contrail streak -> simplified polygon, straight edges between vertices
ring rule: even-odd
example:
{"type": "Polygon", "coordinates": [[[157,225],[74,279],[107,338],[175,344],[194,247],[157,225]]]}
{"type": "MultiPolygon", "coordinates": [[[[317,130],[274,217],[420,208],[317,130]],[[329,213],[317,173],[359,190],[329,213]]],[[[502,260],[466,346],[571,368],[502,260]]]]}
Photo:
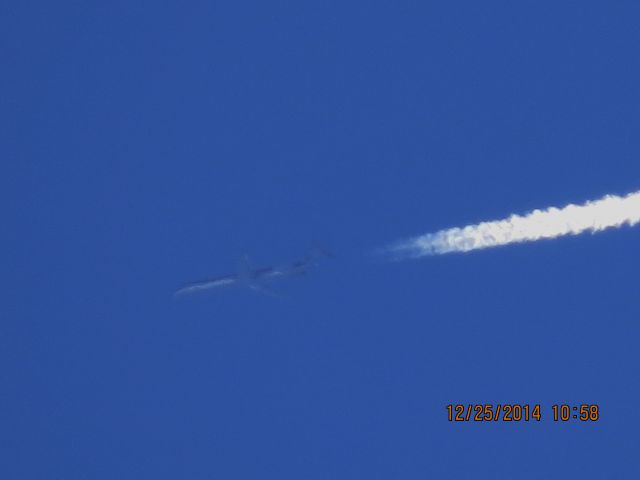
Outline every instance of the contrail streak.
{"type": "Polygon", "coordinates": [[[596,232],[610,228],[626,225],[632,226],[640,222],[640,191],[624,196],[608,195],[602,198],[579,205],[570,204],[562,208],[551,207],[545,210],[536,210],[523,216],[513,215],[505,219],[480,223],[459,228],[453,228],[427,234],[392,245],[383,251],[398,258],[417,258],[422,256],[443,254],[453,252],[464,252],[509,244],[555,238],[566,235],[576,235],[587,231],[596,232]]]}

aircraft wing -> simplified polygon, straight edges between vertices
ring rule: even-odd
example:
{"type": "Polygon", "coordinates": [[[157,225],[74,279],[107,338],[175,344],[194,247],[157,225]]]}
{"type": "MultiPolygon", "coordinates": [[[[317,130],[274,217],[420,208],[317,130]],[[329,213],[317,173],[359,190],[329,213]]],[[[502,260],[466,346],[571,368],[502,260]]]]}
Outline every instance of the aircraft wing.
{"type": "Polygon", "coordinates": [[[214,279],[191,283],[186,285],[175,292],[175,295],[179,295],[199,292],[223,286],[231,285],[237,283],[238,279],[234,276],[227,276],[214,279]]]}
{"type": "Polygon", "coordinates": [[[280,295],[263,285],[261,285],[256,283],[252,283],[248,285],[250,289],[273,297],[280,297],[280,295]]]}

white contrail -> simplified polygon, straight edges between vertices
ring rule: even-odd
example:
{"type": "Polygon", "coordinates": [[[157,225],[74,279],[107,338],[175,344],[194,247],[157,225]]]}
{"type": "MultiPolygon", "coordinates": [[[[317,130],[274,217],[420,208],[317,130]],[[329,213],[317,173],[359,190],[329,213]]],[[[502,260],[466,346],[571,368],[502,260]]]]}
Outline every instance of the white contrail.
{"type": "Polygon", "coordinates": [[[506,219],[481,223],[460,228],[453,228],[427,234],[392,245],[384,251],[400,258],[411,258],[455,252],[463,252],[515,243],[548,239],[568,235],[576,235],[586,231],[597,232],[605,229],[627,225],[631,226],[640,222],[640,190],[623,197],[611,195],[580,205],[570,204],[560,209],[553,207],[543,210],[536,210],[523,216],[513,215],[506,219]]]}

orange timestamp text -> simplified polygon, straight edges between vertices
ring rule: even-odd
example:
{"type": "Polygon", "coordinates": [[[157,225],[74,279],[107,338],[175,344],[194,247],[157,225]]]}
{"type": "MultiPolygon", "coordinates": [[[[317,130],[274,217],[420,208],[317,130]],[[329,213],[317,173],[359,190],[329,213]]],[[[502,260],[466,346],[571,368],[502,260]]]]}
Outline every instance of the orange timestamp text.
{"type": "MultiPolygon", "coordinates": [[[[446,408],[448,421],[453,422],[518,422],[541,421],[543,416],[541,404],[448,404],[446,408]]],[[[554,404],[551,408],[552,419],[557,422],[567,422],[572,420],[585,422],[589,421],[593,422],[600,420],[600,413],[599,406],[595,404],[581,404],[577,405],[563,404],[554,404]]]]}

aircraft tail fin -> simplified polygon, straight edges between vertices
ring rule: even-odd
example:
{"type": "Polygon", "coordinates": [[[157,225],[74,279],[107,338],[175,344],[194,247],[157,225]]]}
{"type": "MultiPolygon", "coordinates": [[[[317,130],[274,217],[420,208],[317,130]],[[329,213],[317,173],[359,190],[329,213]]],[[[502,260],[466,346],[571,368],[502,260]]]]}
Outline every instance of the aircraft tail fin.
{"type": "Polygon", "coordinates": [[[249,283],[252,279],[252,270],[248,254],[244,254],[239,260],[237,270],[238,279],[243,282],[249,283]]]}
{"type": "Polygon", "coordinates": [[[317,245],[314,245],[311,250],[311,256],[313,259],[326,258],[335,258],[335,255],[331,252],[325,248],[321,247],[317,245]]]}

